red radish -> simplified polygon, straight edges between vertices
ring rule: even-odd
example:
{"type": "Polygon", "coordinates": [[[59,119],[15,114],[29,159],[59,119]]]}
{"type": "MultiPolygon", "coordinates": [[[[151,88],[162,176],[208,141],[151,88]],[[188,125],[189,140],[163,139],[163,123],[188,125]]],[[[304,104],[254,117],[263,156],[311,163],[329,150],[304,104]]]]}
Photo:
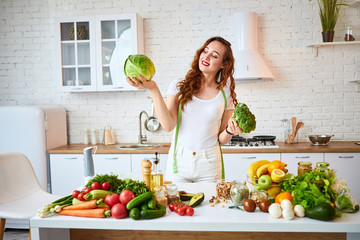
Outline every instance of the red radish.
{"type": "Polygon", "coordinates": [[[119,219],[125,218],[128,214],[128,212],[125,205],[121,203],[118,203],[114,205],[111,209],[111,214],[114,218],[119,219]]]}
{"type": "Polygon", "coordinates": [[[119,195],[115,193],[108,195],[105,197],[105,204],[111,208],[112,207],[116,204],[119,203],[119,195]]]}
{"type": "Polygon", "coordinates": [[[123,190],[120,194],[119,201],[123,204],[125,205],[132,200],[135,196],[133,192],[129,190],[123,190]]]}

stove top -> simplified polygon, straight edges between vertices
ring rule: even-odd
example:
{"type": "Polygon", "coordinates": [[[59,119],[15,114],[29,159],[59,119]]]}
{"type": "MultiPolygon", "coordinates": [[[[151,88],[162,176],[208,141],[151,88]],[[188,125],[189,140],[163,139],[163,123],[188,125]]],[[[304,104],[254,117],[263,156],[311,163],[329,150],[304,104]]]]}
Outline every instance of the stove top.
{"type": "Polygon", "coordinates": [[[222,146],[222,148],[233,149],[245,149],[266,148],[279,148],[279,146],[274,141],[276,137],[274,136],[255,136],[251,138],[246,138],[239,136],[233,136],[229,143],[225,145],[222,146]]]}

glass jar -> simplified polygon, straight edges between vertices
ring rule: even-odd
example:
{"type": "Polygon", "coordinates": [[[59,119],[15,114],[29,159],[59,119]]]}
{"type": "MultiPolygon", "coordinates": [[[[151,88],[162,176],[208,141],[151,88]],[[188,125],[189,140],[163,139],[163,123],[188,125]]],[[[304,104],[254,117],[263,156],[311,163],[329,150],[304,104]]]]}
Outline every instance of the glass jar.
{"type": "Polygon", "coordinates": [[[169,204],[170,203],[175,201],[179,201],[180,199],[180,197],[177,190],[178,188],[179,187],[175,184],[167,184],[165,188],[167,200],[169,204]]]}
{"type": "Polygon", "coordinates": [[[330,172],[330,170],[329,163],[325,162],[317,162],[315,166],[315,169],[318,171],[322,171],[326,173],[327,174],[331,173],[330,172]]]}
{"type": "Polygon", "coordinates": [[[250,192],[250,196],[249,198],[255,201],[256,205],[256,206],[260,206],[259,205],[262,200],[264,200],[268,199],[267,191],[265,190],[254,190],[250,192]]]}
{"type": "Polygon", "coordinates": [[[298,163],[298,176],[302,176],[307,172],[311,172],[312,170],[312,163],[307,161],[301,161],[299,162],[298,163]]]}
{"type": "Polygon", "coordinates": [[[168,202],[168,200],[166,196],[165,197],[165,192],[163,187],[161,186],[155,186],[154,188],[155,198],[156,202],[160,204],[161,205],[163,205],[166,209],[168,202]]]}
{"type": "Polygon", "coordinates": [[[235,181],[233,185],[231,186],[230,191],[230,196],[232,201],[234,205],[238,206],[243,205],[244,201],[249,198],[249,189],[247,186],[245,181],[235,181]]]}

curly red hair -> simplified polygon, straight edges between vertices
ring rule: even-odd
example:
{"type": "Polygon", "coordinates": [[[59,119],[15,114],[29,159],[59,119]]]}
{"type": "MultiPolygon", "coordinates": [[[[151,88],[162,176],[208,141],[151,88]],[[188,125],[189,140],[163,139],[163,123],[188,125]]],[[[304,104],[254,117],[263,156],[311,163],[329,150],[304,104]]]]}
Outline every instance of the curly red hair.
{"type": "Polygon", "coordinates": [[[236,106],[237,102],[235,90],[235,81],[233,76],[234,70],[234,59],[231,47],[231,43],[221,37],[217,37],[213,37],[207,40],[200,49],[198,49],[195,55],[191,65],[191,69],[187,73],[184,80],[183,80],[178,83],[179,91],[176,96],[182,103],[182,110],[184,110],[184,106],[190,101],[195,94],[199,92],[201,85],[202,73],[199,68],[199,59],[201,54],[208,45],[213,41],[217,41],[221,43],[225,46],[226,50],[225,54],[223,58],[223,62],[224,68],[220,70],[216,75],[216,79],[218,79],[220,73],[220,83],[218,83],[218,89],[225,87],[228,83],[228,79],[230,79],[230,94],[233,100],[234,106],[236,106]]]}

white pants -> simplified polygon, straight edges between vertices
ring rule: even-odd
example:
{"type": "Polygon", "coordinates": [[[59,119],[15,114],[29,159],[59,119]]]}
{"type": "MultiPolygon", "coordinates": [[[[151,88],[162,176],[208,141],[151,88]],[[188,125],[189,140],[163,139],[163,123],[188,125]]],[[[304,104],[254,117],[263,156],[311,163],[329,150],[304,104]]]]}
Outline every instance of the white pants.
{"type": "Polygon", "coordinates": [[[170,148],[168,158],[166,173],[166,180],[175,182],[211,182],[216,181],[221,178],[221,154],[219,146],[214,147],[209,149],[201,150],[192,150],[186,149],[180,146],[176,148],[177,153],[176,157],[178,170],[177,173],[173,173],[173,160],[174,148],[173,144],[170,148]]]}

